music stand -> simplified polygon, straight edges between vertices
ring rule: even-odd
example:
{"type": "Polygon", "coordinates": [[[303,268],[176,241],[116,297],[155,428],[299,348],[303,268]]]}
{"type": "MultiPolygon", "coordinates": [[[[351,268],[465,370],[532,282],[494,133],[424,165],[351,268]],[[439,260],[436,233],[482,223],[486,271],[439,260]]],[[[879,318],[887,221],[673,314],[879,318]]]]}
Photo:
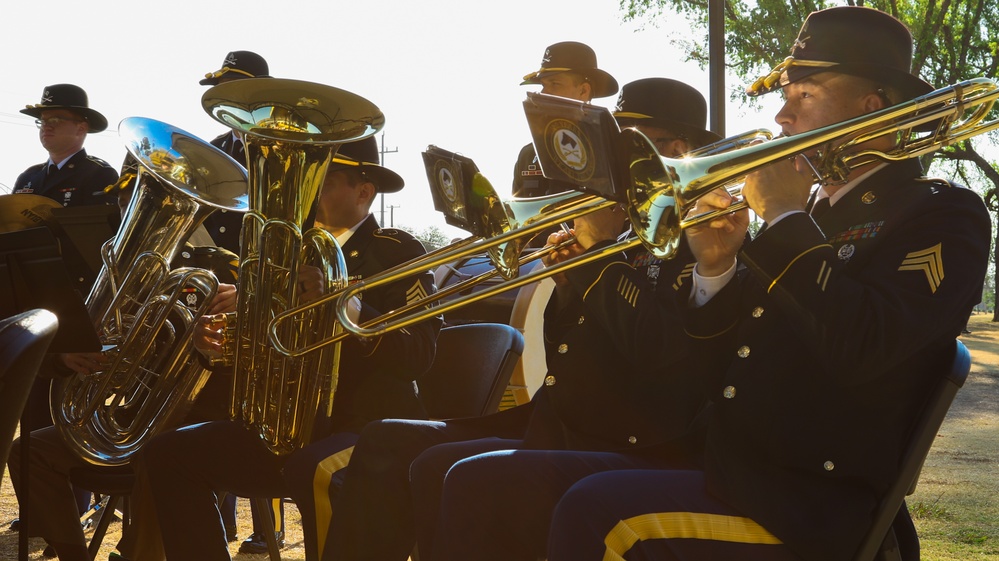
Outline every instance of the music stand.
{"type": "Polygon", "coordinates": [[[103,265],[101,249],[105,242],[115,236],[120,222],[120,211],[117,206],[103,205],[87,205],[76,207],[57,207],[51,209],[51,225],[62,243],[62,253],[67,269],[73,276],[82,279],[82,283],[75,285],[89,289],[103,265]]]}
{"type": "Polygon", "coordinates": [[[625,187],[628,182],[629,158],[620,130],[610,109],[583,102],[529,91],[523,105],[539,163],[545,178],[564,184],[566,188],[625,203],[625,187]]]}
{"type": "MultiPolygon", "coordinates": [[[[45,226],[0,234],[0,317],[8,317],[30,309],[43,308],[55,313],[59,321],[59,328],[55,338],[49,348],[49,352],[95,352],[101,350],[100,342],[81,295],[73,287],[59,251],[59,245],[51,230],[45,226]]],[[[28,503],[29,451],[30,430],[21,434],[21,471],[24,481],[19,506],[19,558],[27,560],[27,510],[23,507],[28,503]]],[[[27,418],[30,412],[27,407],[22,413],[21,427],[31,426],[27,418]]]]}

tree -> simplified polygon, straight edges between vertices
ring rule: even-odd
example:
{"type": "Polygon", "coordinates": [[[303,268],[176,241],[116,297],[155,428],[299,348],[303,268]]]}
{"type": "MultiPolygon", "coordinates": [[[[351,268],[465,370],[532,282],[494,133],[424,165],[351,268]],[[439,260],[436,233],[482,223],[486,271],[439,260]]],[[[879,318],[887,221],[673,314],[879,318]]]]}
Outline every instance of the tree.
{"type": "Polygon", "coordinates": [[[407,231],[420,241],[428,252],[444,247],[450,243],[450,238],[439,227],[431,225],[418,232],[414,229],[406,226],[401,226],[400,229],[407,231]]]}
{"type": "MultiPolygon", "coordinates": [[[[969,78],[982,76],[994,79],[999,75],[999,4],[992,0],[848,0],[844,2],[818,2],[811,0],[724,0],[726,65],[739,84],[730,88],[731,97],[749,101],[742,94],[743,86],[766,72],[786,57],[804,19],[812,11],[839,4],[865,5],[890,13],[905,23],[912,30],[915,46],[913,71],[937,86],[954,84],[969,78]]],[[[984,147],[995,147],[999,134],[993,132],[943,148],[924,158],[924,166],[936,165],[948,170],[948,174],[982,194],[994,215],[999,208],[999,173],[996,162],[981,152],[984,147]]],[[[646,20],[653,24],[675,14],[686,18],[692,25],[677,33],[677,44],[682,47],[688,59],[707,65],[707,17],[709,0],[619,0],[625,20],[646,20]]],[[[990,301],[995,301],[999,283],[994,282],[995,263],[999,261],[999,249],[994,249],[992,256],[993,272],[990,301]]],[[[993,227],[996,237],[994,248],[999,248],[999,228],[993,227]]],[[[999,110],[993,109],[988,118],[996,120],[999,110]]],[[[999,321],[999,308],[994,313],[992,321],[999,321]]]]}

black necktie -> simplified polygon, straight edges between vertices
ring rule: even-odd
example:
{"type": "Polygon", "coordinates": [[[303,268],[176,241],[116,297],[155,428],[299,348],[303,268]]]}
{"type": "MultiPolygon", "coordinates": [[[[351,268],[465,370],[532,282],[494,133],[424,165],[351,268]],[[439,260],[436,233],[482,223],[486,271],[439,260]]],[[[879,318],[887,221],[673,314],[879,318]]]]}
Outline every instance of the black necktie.
{"type": "Polygon", "coordinates": [[[811,216],[816,220],[820,219],[823,214],[829,210],[831,206],[828,197],[818,200],[814,203],[810,212],[811,216]]]}
{"type": "Polygon", "coordinates": [[[47,167],[47,174],[45,175],[49,176],[53,175],[58,169],[57,165],[55,164],[49,164],[47,167]]]}

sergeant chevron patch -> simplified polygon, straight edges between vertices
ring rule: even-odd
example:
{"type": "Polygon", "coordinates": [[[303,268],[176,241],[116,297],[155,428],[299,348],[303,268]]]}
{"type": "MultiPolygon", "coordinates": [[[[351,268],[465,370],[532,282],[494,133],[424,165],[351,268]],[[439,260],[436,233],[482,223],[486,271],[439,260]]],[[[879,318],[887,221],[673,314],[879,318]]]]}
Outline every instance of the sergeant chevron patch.
{"type": "Polygon", "coordinates": [[[632,307],[635,307],[637,303],[637,298],[640,291],[637,286],[624,276],[622,275],[619,279],[617,290],[632,307]]]}
{"type": "Polygon", "coordinates": [[[406,298],[407,304],[426,298],[428,294],[419,280],[417,280],[411,288],[406,291],[406,298]]]}
{"type": "Polygon", "coordinates": [[[672,286],[675,291],[680,289],[683,285],[685,280],[691,277],[694,269],[696,265],[696,262],[693,262],[684,267],[677,276],[672,286]]]}
{"type": "Polygon", "coordinates": [[[935,246],[922,250],[909,253],[903,261],[898,271],[922,271],[925,275],[930,286],[931,292],[934,294],[939,287],[944,277],[944,271],[942,257],[942,244],[939,243],[935,246]]]}

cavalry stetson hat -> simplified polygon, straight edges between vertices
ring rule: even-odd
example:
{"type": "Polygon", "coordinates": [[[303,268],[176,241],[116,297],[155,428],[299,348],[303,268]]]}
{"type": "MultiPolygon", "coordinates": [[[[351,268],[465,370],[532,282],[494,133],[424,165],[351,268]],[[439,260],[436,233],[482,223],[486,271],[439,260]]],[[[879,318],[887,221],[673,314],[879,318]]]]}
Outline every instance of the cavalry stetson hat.
{"type": "MultiPolygon", "coordinates": [[[[840,6],[812,12],[805,20],[791,50],[791,56],[767,75],[759,79],[747,88],[747,94],[753,96],[767,93],[820,72],[835,72],[867,78],[877,83],[897,88],[908,100],[927,93],[935,89],[928,83],[910,73],[914,43],[911,34],[904,24],[889,14],[870,8],[858,6],[840,6]]],[[[896,103],[905,100],[891,100],[896,103]]]]}
{"type": "Polygon", "coordinates": [[[56,84],[45,87],[39,104],[27,106],[19,112],[38,118],[41,117],[42,111],[54,109],[68,109],[84,118],[89,124],[89,133],[96,133],[106,130],[108,124],[107,120],[101,113],[89,108],[88,97],[85,91],[78,86],[71,84],[56,84]]]}
{"type": "Polygon", "coordinates": [[[646,125],[667,129],[689,139],[695,147],[700,147],[721,139],[719,135],[705,129],[707,117],[707,105],[703,96],[693,87],[672,79],[655,77],[637,80],[623,85],[613,114],[621,126],[646,125]]]}
{"type": "Polygon", "coordinates": [[[540,84],[541,78],[563,72],[572,72],[582,75],[592,86],[594,98],[611,96],[618,92],[618,83],[610,74],[598,68],[595,54],[592,48],[582,43],[569,41],[557,43],[549,46],[545,51],[539,70],[525,76],[521,85],[540,84]]]}
{"type": "Polygon", "coordinates": [[[200,81],[200,85],[215,85],[219,83],[219,79],[228,73],[233,73],[242,78],[269,77],[269,70],[267,62],[260,55],[250,51],[231,51],[225,58],[220,69],[214,72],[206,74],[205,78],[200,81]]]}
{"type": "Polygon", "coordinates": [[[362,140],[343,144],[334,156],[329,167],[329,171],[348,169],[356,169],[369,178],[375,185],[378,192],[385,193],[399,192],[404,186],[404,180],[392,170],[379,165],[379,151],[374,136],[370,136],[362,140]]]}

